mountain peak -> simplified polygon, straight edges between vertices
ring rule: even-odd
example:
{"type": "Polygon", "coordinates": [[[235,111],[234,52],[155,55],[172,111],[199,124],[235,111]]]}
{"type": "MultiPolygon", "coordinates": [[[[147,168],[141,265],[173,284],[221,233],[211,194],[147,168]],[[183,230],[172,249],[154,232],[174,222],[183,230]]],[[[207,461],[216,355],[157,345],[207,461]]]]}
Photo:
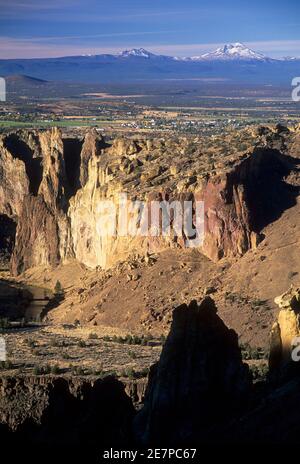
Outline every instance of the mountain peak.
{"type": "Polygon", "coordinates": [[[252,60],[265,61],[269,59],[266,56],[260,53],[254,51],[243,44],[239,42],[235,42],[237,43],[233,43],[225,44],[224,46],[217,49],[213,52],[205,54],[201,56],[202,59],[211,60],[217,59],[220,60],[252,60]]]}
{"type": "Polygon", "coordinates": [[[156,55],[148,51],[143,48],[134,48],[132,49],[123,51],[118,54],[119,57],[127,58],[128,57],[137,57],[148,58],[148,59],[156,55]]]}

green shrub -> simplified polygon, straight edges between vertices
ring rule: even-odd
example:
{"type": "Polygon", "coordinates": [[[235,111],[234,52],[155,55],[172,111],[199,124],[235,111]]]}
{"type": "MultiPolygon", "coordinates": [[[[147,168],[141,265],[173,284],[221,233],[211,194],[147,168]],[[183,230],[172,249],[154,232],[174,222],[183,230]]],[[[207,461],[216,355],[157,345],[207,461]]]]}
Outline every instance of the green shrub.
{"type": "Polygon", "coordinates": [[[252,347],[247,343],[240,345],[241,352],[242,354],[242,358],[245,360],[258,360],[265,359],[267,358],[267,354],[263,348],[257,347],[252,347]]]}
{"type": "Polygon", "coordinates": [[[48,364],[46,364],[43,368],[43,373],[46,375],[51,373],[51,366],[48,364]]]}
{"type": "Polygon", "coordinates": [[[60,373],[60,369],[58,365],[56,364],[52,366],[51,367],[51,374],[54,375],[58,375],[60,373]]]}
{"type": "Polygon", "coordinates": [[[141,378],[147,377],[149,373],[149,368],[145,367],[147,368],[145,368],[140,371],[139,372],[141,378]]]}
{"type": "Polygon", "coordinates": [[[79,376],[83,376],[85,375],[85,371],[82,367],[78,366],[74,366],[73,369],[73,374],[79,376]]]}
{"type": "Polygon", "coordinates": [[[8,370],[13,368],[14,367],[12,362],[9,360],[5,360],[7,361],[1,361],[0,364],[0,369],[3,370],[8,370]]]}
{"type": "Polygon", "coordinates": [[[60,296],[64,294],[63,288],[61,283],[58,279],[57,281],[54,288],[54,293],[55,295],[60,296]]]}
{"type": "Polygon", "coordinates": [[[31,348],[34,349],[36,345],[35,342],[31,339],[25,339],[26,344],[31,348]]]}
{"type": "Polygon", "coordinates": [[[135,371],[133,368],[129,368],[122,371],[121,374],[122,377],[128,378],[131,380],[133,380],[147,377],[149,370],[148,368],[145,368],[139,371],[135,371]]]}
{"type": "Polygon", "coordinates": [[[33,374],[36,375],[46,375],[51,373],[51,367],[47,364],[44,366],[39,366],[35,365],[33,370],[33,374]]]}
{"type": "Polygon", "coordinates": [[[166,340],[166,336],[162,334],[160,337],[160,342],[163,344],[165,344],[166,340]]]}
{"type": "Polygon", "coordinates": [[[60,345],[59,341],[54,338],[51,338],[50,341],[50,346],[53,347],[59,347],[60,345]]]}
{"type": "Polygon", "coordinates": [[[253,381],[261,381],[265,382],[267,379],[269,370],[267,364],[263,364],[261,365],[254,365],[250,366],[250,370],[252,375],[253,381]]]}
{"type": "Polygon", "coordinates": [[[31,349],[31,351],[32,355],[37,356],[41,356],[43,353],[39,350],[35,348],[31,349]]]}
{"type": "Polygon", "coordinates": [[[34,366],[33,370],[33,374],[36,375],[42,375],[43,373],[42,367],[41,369],[39,366],[34,366]]]}
{"type": "Polygon", "coordinates": [[[135,377],[136,373],[135,373],[134,369],[130,368],[126,371],[125,372],[125,376],[129,378],[130,379],[135,379],[135,377]]]}
{"type": "Polygon", "coordinates": [[[127,334],[125,337],[113,335],[112,337],[106,336],[103,337],[102,340],[108,342],[112,342],[121,344],[136,345],[140,345],[145,346],[149,344],[149,343],[153,338],[154,337],[150,334],[143,336],[127,334]]]}
{"type": "Polygon", "coordinates": [[[130,351],[129,350],[128,355],[131,359],[136,359],[137,357],[136,353],[132,351],[130,351]]]}
{"type": "Polygon", "coordinates": [[[11,327],[11,323],[10,323],[9,319],[4,317],[5,318],[0,318],[0,331],[3,330],[5,330],[11,327]]]}

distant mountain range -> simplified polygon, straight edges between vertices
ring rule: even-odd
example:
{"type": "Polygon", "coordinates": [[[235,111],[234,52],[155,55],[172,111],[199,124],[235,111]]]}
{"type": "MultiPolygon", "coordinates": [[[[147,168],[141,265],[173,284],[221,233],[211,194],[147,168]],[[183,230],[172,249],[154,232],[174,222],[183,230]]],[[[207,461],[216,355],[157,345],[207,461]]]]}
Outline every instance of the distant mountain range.
{"type": "Polygon", "coordinates": [[[300,58],[292,57],[287,57],[280,59],[274,59],[252,50],[241,43],[234,43],[225,45],[210,53],[189,57],[177,57],[154,54],[142,48],[136,48],[116,54],[84,55],[55,58],[15,59],[0,59],[0,75],[4,77],[11,75],[26,75],[38,79],[88,83],[127,82],[145,80],[149,81],[156,80],[194,80],[251,83],[269,85],[290,85],[292,78],[300,75],[300,58]]]}
{"type": "Polygon", "coordinates": [[[124,58],[132,58],[157,59],[181,61],[241,61],[245,62],[248,61],[252,62],[256,61],[260,62],[291,61],[300,60],[300,58],[292,57],[285,57],[280,60],[270,58],[245,46],[244,44],[238,42],[233,44],[226,44],[212,52],[203,54],[198,56],[186,57],[176,57],[164,55],[158,55],[150,52],[141,47],[123,51],[115,55],[82,55],[85,56],[94,57],[98,56],[113,57],[117,59],[124,58]]]}

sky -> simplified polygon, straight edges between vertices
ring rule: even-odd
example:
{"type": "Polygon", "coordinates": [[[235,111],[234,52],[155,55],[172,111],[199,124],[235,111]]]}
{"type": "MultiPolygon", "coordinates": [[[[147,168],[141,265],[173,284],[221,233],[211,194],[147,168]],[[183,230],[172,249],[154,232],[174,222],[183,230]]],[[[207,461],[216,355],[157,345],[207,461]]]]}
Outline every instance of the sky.
{"type": "Polygon", "coordinates": [[[127,49],[143,47],[152,52],[176,56],[192,56],[211,51],[224,43],[241,42],[258,51],[275,58],[286,56],[300,56],[300,0],[254,0],[250,1],[236,0],[77,0],[0,0],[0,58],[56,57],[70,55],[114,53],[127,49]]]}

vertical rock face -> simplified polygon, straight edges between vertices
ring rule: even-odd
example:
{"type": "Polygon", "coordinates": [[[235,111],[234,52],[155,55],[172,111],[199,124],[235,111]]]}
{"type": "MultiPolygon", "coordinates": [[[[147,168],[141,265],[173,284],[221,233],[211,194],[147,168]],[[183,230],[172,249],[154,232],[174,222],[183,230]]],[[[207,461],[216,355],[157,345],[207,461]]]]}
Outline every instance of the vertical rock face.
{"type": "Polygon", "coordinates": [[[198,305],[194,300],[189,306],[183,305],[174,310],[172,326],[158,364],[152,368],[143,409],[137,416],[135,422],[135,431],[140,443],[147,445],[152,444],[169,446],[199,442],[206,434],[210,434],[215,424],[221,421],[225,417],[229,417],[240,408],[250,392],[251,380],[248,369],[242,362],[237,336],[235,332],[228,329],[217,315],[217,311],[213,301],[208,296],[198,305]]]}
{"type": "Polygon", "coordinates": [[[174,246],[187,246],[187,237],[175,238],[171,235],[167,237],[145,237],[138,239],[134,237],[99,236],[99,228],[104,231],[107,226],[107,215],[102,214],[98,208],[101,201],[108,200],[112,202],[118,218],[119,209],[118,194],[123,192],[127,194],[128,200],[142,200],[148,208],[152,200],[161,201],[176,202],[192,201],[194,209],[196,201],[204,201],[204,243],[197,248],[215,262],[223,257],[240,256],[250,249],[257,247],[260,239],[259,233],[267,218],[272,222],[287,207],[293,205],[294,197],[291,187],[286,185],[282,180],[292,167],[278,150],[259,148],[243,156],[230,169],[226,168],[212,175],[203,175],[198,160],[189,160],[189,169],[184,172],[184,160],[175,162],[177,146],[171,164],[167,165],[168,157],[170,153],[156,161],[156,152],[163,153],[168,148],[160,146],[157,142],[133,141],[117,138],[109,148],[96,151],[96,136],[92,134],[86,139],[87,154],[82,159],[89,159],[84,185],[72,199],[69,214],[71,221],[71,234],[74,240],[74,251],[79,260],[88,266],[111,267],[116,261],[126,258],[132,252],[143,253],[147,249],[158,251],[174,246]]]}
{"type": "Polygon", "coordinates": [[[58,225],[55,215],[47,205],[41,196],[36,197],[28,196],[24,199],[22,211],[19,217],[16,235],[16,242],[11,260],[11,271],[13,275],[17,275],[30,267],[42,265],[51,266],[57,265],[60,259],[59,246],[60,241],[58,225]]]}
{"type": "Polygon", "coordinates": [[[68,184],[66,176],[61,132],[57,129],[39,134],[39,145],[42,170],[36,194],[27,195],[23,197],[22,207],[19,212],[15,247],[11,261],[11,270],[13,274],[18,274],[33,266],[44,265],[56,265],[65,258],[69,249],[68,221],[66,216],[68,184]]]}
{"type": "MultiPolygon", "coordinates": [[[[90,134],[84,143],[82,161],[88,159],[88,166],[81,169],[82,187],[70,201],[69,215],[75,256],[88,267],[100,266],[108,269],[119,260],[126,259],[130,253],[143,253],[147,250],[158,252],[173,246],[187,246],[188,237],[160,236],[123,236],[105,234],[105,228],[109,229],[107,209],[102,213],[99,206],[104,201],[111,201],[117,219],[120,213],[119,194],[126,193],[128,200],[141,200],[149,210],[153,201],[179,202],[183,205],[185,201],[191,201],[194,206],[196,201],[203,201],[205,218],[204,224],[205,232],[203,245],[198,248],[215,262],[224,256],[241,255],[257,244],[257,235],[251,228],[249,222],[249,213],[243,184],[235,170],[212,177],[195,184],[195,179],[176,182],[164,166],[160,166],[149,162],[154,145],[129,141],[119,138],[115,140],[110,148],[100,151],[95,148],[98,142],[95,135],[90,134]],[[156,181],[162,174],[166,180],[156,181]]],[[[126,223],[138,223],[138,211],[127,212],[126,223]]],[[[149,232],[152,226],[150,218],[148,228],[149,232]]]]}
{"type": "Polygon", "coordinates": [[[95,129],[91,129],[91,131],[86,134],[82,148],[80,158],[80,184],[83,188],[88,180],[88,172],[89,160],[98,156],[101,154],[101,149],[103,149],[107,146],[103,138],[95,129]]]}
{"type": "Polygon", "coordinates": [[[300,337],[300,289],[295,289],[291,287],[287,292],[275,298],[275,303],[279,305],[280,311],[278,317],[278,321],[274,323],[271,333],[270,350],[270,357],[269,361],[271,374],[273,372],[286,370],[292,367],[296,367],[297,363],[292,361],[292,351],[295,346],[293,342],[296,337],[300,337]]]}
{"type": "MultiPolygon", "coordinates": [[[[128,234],[121,236],[113,230],[115,224],[116,226],[120,210],[119,194],[123,193],[123,188],[119,185],[111,183],[112,175],[107,167],[96,157],[92,157],[89,162],[88,169],[88,179],[84,187],[78,191],[76,195],[71,199],[68,214],[70,218],[70,222],[72,241],[75,256],[79,261],[92,268],[99,266],[107,270],[118,261],[125,260],[128,256],[134,252],[142,252],[147,249],[147,238],[143,237],[135,237],[128,234]]],[[[137,222],[138,212],[132,214],[137,222]]]]}
{"type": "Polygon", "coordinates": [[[204,200],[205,214],[205,235],[202,250],[208,257],[215,261],[225,256],[238,256],[243,254],[252,247],[251,238],[254,233],[250,228],[249,219],[249,210],[247,204],[243,185],[239,180],[235,183],[234,175],[230,174],[220,178],[209,180],[199,195],[200,199],[204,200]]]}
{"type": "MultiPolygon", "coordinates": [[[[117,225],[120,211],[119,194],[126,194],[129,202],[139,200],[149,209],[153,200],[160,202],[177,202],[183,205],[185,201],[190,201],[194,224],[196,219],[196,201],[204,201],[204,242],[195,246],[214,262],[223,257],[238,256],[257,246],[260,231],[267,221],[272,221],[285,209],[293,204],[298,187],[286,184],[284,180],[294,168],[290,159],[275,148],[254,148],[247,153],[226,154],[215,163],[211,163],[211,152],[204,153],[196,146],[191,152],[187,140],[135,140],[118,137],[109,146],[95,129],[86,134],[84,141],[64,138],[58,129],[41,132],[19,131],[2,137],[0,141],[0,215],[4,215],[17,222],[16,247],[13,257],[12,268],[14,272],[21,272],[34,265],[62,262],[71,256],[92,269],[98,266],[109,268],[118,261],[127,259],[130,254],[143,254],[147,251],[159,252],[169,247],[185,247],[190,245],[193,234],[189,236],[185,231],[181,237],[176,237],[173,230],[168,236],[145,234],[138,236],[127,232],[123,234],[110,232],[111,221],[107,209],[103,212],[101,205],[108,201],[117,225]],[[26,244],[32,227],[40,226],[40,231],[34,230],[32,234],[35,239],[26,244]],[[53,245],[49,245],[49,233],[55,231],[53,245]],[[44,219],[36,211],[40,208],[45,215],[44,219]]],[[[139,224],[139,210],[127,212],[126,223],[139,224]]],[[[284,135],[276,135],[277,146],[284,147],[284,135]]],[[[154,226],[151,215],[148,230],[154,226]]],[[[259,135],[253,134],[253,145],[259,135]]]]}
{"type": "Polygon", "coordinates": [[[67,206],[68,183],[67,183],[65,163],[63,149],[63,144],[61,132],[55,128],[50,132],[45,132],[40,135],[40,141],[42,153],[43,173],[39,189],[38,194],[42,196],[46,204],[53,210],[65,210],[67,206]]]}
{"type": "Polygon", "coordinates": [[[0,139],[0,150],[1,154],[0,171],[0,208],[1,214],[4,214],[11,218],[15,218],[19,215],[22,208],[23,199],[29,192],[29,181],[26,174],[25,165],[23,161],[15,157],[5,148],[4,141],[0,139]]]}

